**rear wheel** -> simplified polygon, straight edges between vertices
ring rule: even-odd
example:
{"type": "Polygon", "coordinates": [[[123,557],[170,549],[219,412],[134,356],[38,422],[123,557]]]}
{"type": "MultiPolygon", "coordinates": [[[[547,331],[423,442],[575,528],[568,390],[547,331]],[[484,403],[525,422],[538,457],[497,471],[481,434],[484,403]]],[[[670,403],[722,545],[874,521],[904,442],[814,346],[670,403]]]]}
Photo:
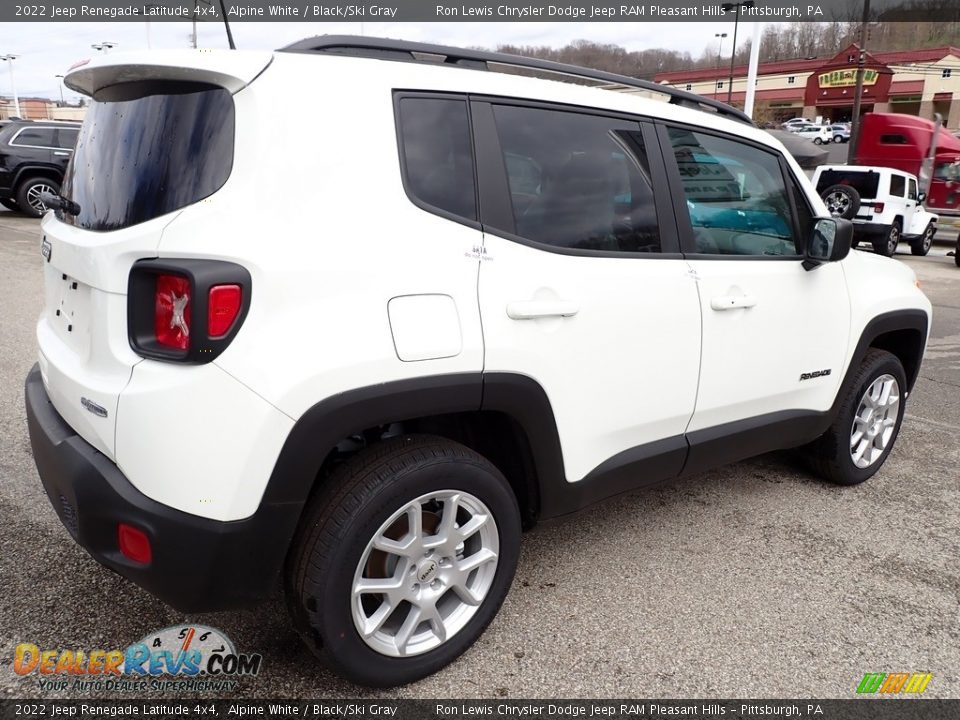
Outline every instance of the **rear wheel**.
{"type": "Polygon", "coordinates": [[[897,438],[905,409],[904,394],[907,386],[904,370],[898,358],[885,350],[870,349],[848,386],[842,389],[842,398],[836,418],[827,432],[808,447],[807,452],[816,470],[826,479],[841,485],[854,485],[865,481],[877,472],[889,455],[897,438]]]}
{"type": "Polygon", "coordinates": [[[875,253],[889,257],[894,255],[901,236],[901,230],[900,221],[896,220],[889,228],[885,235],[873,241],[873,246],[875,253]]]}
{"type": "Polygon", "coordinates": [[[912,254],[918,256],[923,256],[927,255],[932,246],[933,239],[936,232],[936,226],[931,222],[925,229],[922,235],[911,240],[910,245],[912,254]]]}
{"type": "Polygon", "coordinates": [[[835,135],[833,138],[833,142],[839,144],[843,142],[843,137],[839,135],[835,135]]]}
{"type": "Polygon", "coordinates": [[[286,571],[286,596],[293,620],[302,637],[322,662],[352,682],[373,686],[394,686],[412,682],[439,670],[464,652],[480,635],[498,611],[513,578],[519,549],[520,517],[514,493],[501,473],[483,457],[456,442],[431,436],[405,436],[367,449],[336,469],[309,507],[292,548],[286,571]]]}
{"type": "Polygon", "coordinates": [[[0,205],[1,205],[9,210],[16,212],[19,212],[20,210],[19,206],[15,200],[11,198],[0,198],[0,205]]]}
{"type": "Polygon", "coordinates": [[[21,182],[17,190],[16,200],[20,210],[29,216],[39,218],[46,212],[46,206],[40,197],[45,193],[58,194],[60,189],[59,182],[43,177],[31,177],[21,182]]]}

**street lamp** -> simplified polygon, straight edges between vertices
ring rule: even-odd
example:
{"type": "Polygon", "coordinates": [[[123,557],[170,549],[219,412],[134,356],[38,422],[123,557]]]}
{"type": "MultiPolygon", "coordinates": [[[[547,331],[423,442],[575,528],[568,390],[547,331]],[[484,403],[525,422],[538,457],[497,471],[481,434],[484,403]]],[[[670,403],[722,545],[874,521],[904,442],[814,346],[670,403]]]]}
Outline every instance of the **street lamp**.
{"type": "Polygon", "coordinates": [[[740,2],[729,2],[723,3],[721,7],[724,12],[735,10],[735,19],[733,39],[733,45],[731,51],[731,55],[727,102],[729,105],[732,100],[732,89],[735,57],[737,33],[740,9],[743,8],[751,8],[755,6],[755,0],[745,0],[740,2]]]}
{"type": "Polygon", "coordinates": [[[54,77],[59,80],[60,102],[61,107],[65,106],[64,96],[63,91],[63,82],[65,75],[59,74],[54,77]]]}
{"type": "Polygon", "coordinates": [[[9,69],[11,87],[15,108],[16,117],[21,117],[21,110],[15,84],[14,78],[13,61],[19,57],[18,55],[8,54],[0,56],[0,61],[7,61],[9,69]]]}
{"type": "Polygon", "coordinates": [[[110,49],[115,47],[119,44],[115,42],[106,41],[102,41],[104,42],[92,44],[91,47],[99,52],[107,54],[110,49]]]}
{"type": "Polygon", "coordinates": [[[729,33],[715,33],[715,38],[719,38],[719,42],[718,49],[716,67],[718,70],[722,51],[722,45],[723,39],[727,37],[729,33]]]}

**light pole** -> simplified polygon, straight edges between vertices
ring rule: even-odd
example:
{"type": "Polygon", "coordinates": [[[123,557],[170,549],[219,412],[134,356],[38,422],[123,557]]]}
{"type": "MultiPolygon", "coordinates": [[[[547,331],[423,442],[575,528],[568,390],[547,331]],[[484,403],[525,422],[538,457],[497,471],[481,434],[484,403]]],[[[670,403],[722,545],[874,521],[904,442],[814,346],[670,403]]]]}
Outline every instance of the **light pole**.
{"type": "Polygon", "coordinates": [[[731,51],[731,56],[729,78],[727,103],[730,104],[732,100],[732,89],[738,25],[740,8],[750,8],[755,6],[755,0],[745,0],[740,2],[727,2],[722,4],[722,8],[725,12],[731,10],[735,10],[735,18],[733,38],[733,43],[731,51]]]}
{"type": "Polygon", "coordinates": [[[715,38],[719,38],[719,43],[718,47],[716,68],[719,69],[720,60],[722,52],[722,45],[723,39],[727,37],[729,33],[715,33],[715,38]]]}
{"type": "Polygon", "coordinates": [[[54,77],[59,80],[60,102],[60,106],[64,108],[65,104],[63,90],[63,82],[65,75],[59,74],[54,77]]]}
{"type": "Polygon", "coordinates": [[[107,41],[103,41],[103,42],[92,44],[91,47],[99,52],[101,52],[104,54],[108,54],[109,49],[116,47],[119,43],[107,41]]]}
{"type": "Polygon", "coordinates": [[[13,61],[19,57],[18,55],[8,54],[0,56],[0,61],[7,61],[9,69],[11,87],[14,103],[16,116],[21,118],[21,110],[15,85],[14,74],[13,61]]]}

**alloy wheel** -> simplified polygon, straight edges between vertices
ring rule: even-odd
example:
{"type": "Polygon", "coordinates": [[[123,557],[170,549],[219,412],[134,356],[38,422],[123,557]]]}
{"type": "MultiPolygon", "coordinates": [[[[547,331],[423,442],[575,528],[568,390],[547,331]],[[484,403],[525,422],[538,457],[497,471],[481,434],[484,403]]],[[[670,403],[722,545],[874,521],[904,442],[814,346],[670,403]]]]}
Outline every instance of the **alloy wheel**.
{"type": "Polygon", "coordinates": [[[890,443],[895,429],[899,411],[900,399],[900,390],[899,383],[893,375],[884,374],[874,380],[867,389],[860,401],[856,412],[851,430],[850,443],[851,458],[857,467],[863,469],[871,466],[880,458],[890,443]]]}
{"type": "Polygon", "coordinates": [[[379,528],[364,550],[354,576],[351,605],[355,628],[366,644],[378,653],[393,657],[414,656],[435,649],[463,628],[477,612],[493,584],[499,557],[499,535],[495,519],[484,503],[469,493],[453,490],[444,490],[423,495],[399,509],[379,528]]]}
{"type": "Polygon", "coordinates": [[[50,185],[43,183],[36,183],[29,188],[26,193],[26,198],[29,205],[37,212],[42,214],[47,208],[42,199],[42,194],[45,193],[55,194],[55,189],[50,185]]]}
{"type": "Polygon", "coordinates": [[[845,194],[839,191],[835,191],[828,194],[824,199],[828,210],[832,216],[839,217],[843,215],[850,206],[850,198],[845,194]]]}

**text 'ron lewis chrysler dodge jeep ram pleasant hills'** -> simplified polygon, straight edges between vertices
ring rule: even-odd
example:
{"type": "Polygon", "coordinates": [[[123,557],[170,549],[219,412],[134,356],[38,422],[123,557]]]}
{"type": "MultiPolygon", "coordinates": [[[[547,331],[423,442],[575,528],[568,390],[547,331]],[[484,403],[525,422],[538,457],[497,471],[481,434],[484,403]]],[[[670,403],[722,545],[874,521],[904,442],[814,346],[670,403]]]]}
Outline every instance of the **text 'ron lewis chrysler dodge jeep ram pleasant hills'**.
{"type": "Polygon", "coordinates": [[[169,51],[101,56],[67,74],[66,85],[91,99],[72,163],[41,227],[47,304],[37,325],[39,360],[25,382],[30,438],[41,481],[64,526],[94,558],[179,610],[200,612],[251,605],[283,589],[294,626],[320,660],[351,681],[379,687],[407,683],[436,671],[465,651],[495,617],[515,574],[522,529],[627,491],[776,449],[802,447],[815,470],[832,482],[853,486],[876,474],[893,448],[925,348],[932,309],[909,268],[886,258],[850,251],[852,224],[830,215],[796,163],[779,142],[724,104],[634,79],[526,58],[397,41],[331,36],[302,41],[276,52],[169,51]],[[667,100],[493,70],[505,65],[664,94],[667,100]],[[304,96],[302,113],[281,112],[292,95],[304,96]],[[310,117],[312,143],[302,144],[304,117],[310,117]]]}

